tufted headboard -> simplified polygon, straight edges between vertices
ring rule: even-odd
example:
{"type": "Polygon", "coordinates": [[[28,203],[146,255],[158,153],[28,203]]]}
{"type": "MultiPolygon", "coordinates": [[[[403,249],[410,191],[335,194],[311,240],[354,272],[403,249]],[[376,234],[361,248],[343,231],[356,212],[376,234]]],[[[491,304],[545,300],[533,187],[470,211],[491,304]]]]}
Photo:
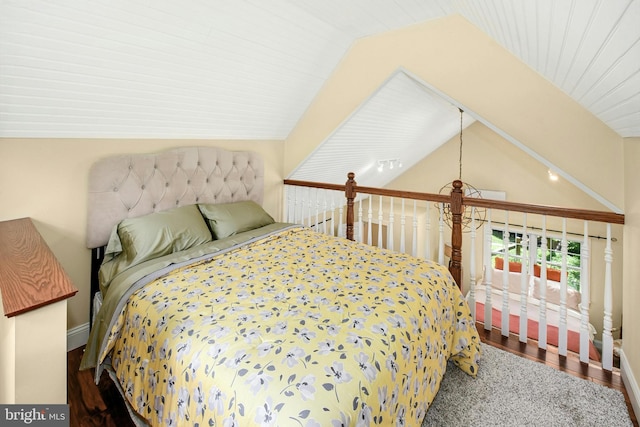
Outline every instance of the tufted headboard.
{"type": "Polygon", "coordinates": [[[249,200],[262,204],[264,184],[264,169],[261,156],[255,152],[239,151],[230,151],[214,147],[184,147],[151,154],[135,154],[110,157],[100,160],[92,165],[89,176],[87,235],[87,248],[96,248],[106,245],[113,227],[125,218],[136,217],[180,206],[199,203],[222,203],[249,200]]]}

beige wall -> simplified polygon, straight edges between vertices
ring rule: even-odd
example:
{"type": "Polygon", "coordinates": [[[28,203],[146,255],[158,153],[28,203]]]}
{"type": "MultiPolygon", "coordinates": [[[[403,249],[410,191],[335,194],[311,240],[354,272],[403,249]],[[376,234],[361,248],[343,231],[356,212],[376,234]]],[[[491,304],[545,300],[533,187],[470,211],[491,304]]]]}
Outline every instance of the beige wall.
{"type": "MultiPolygon", "coordinates": [[[[8,317],[0,314],[0,404],[63,404],[67,402],[67,373],[65,367],[67,363],[67,300],[62,300],[16,316],[8,317]]],[[[0,294],[0,308],[3,298],[0,294]]]]}
{"type": "Polygon", "coordinates": [[[619,207],[623,207],[622,167],[622,139],[600,121],[506,51],[460,16],[451,16],[381,35],[360,40],[348,52],[291,134],[285,142],[285,176],[297,165],[386,80],[401,67],[443,92],[550,161],[619,207]]]}
{"type": "Polygon", "coordinates": [[[265,193],[264,208],[276,218],[281,218],[283,145],[282,141],[228,141],[128,140],[32,139],[0,139],[0,221],[23,217],[31,217],[39,231],[64,268],[79,291],[75,296],[68,300],[68,330],[88,322],[89,308],[90,251],[85,247],[88,174],[91,164],[98,159],[115,154],[142,152],[155,152],[179,146],[211,145],[236,150],[253,150],[262,154],[265,162],[265,193]]]}
{"type": "MultiPolygon", "coordinates": [[[[601,210],[606,208],[570,183],[563,179],[553,182],[548,179],[548,168],[479,122],[476,122],[463,131],[462,179],[479,189],[505,191],[508,201],[601,210]]],[[[444,184],[450,183],[459,176],[459,138],[456,134],[454,138],[436,150],[393,182],[388,185],[389,188],[402,189],[437,193],[444,184]]]]}
{"type": "MultiPolygon", "coordinates": [[[[16,377],[15,367],[16,361],[16,356],[14,351],[16,340],[15,332],[16,328],[16,316],[9,318],[2,316],[0,318],[0,378],[3,378],[0,382],[0,403],[4,403],[15,402],[16,397],[15,393],[16,377]]],[[[2,296],[0,292],[0,305],[2,302],[2,296]]]]}
{"type": "Polygon", "coordinates": [[[624,265],[623,308],[624,312],[623,327],[623,352],[628,364],[624,377],[631,377],[635,386],[631,386],[630,382],[625,382],[627,389],[635,394],[635,404],[634,409],[637,417],[640,413],[640,328],[640,310],[637,309],[640,302],[640,265],[639,261],[640,247],[640,185],[640,170],[638,166],[640,162],[640,138],[630,138],[625,141],[625,230],[624,265]]]}

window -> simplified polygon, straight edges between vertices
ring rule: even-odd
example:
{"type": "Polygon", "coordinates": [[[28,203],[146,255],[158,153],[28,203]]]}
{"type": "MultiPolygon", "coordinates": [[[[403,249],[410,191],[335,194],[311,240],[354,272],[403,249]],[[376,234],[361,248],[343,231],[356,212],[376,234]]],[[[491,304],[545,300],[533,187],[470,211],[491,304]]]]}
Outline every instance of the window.
{"type": "MultiPolygon", "coordinates": [[[[535,233],[531,233],[526,236],[528,240],[535,243],[536,251],[525,255],[526,241],[523,237],[522,233],[514,232],[509,232],[508,248],[509,260],[526,264],[525,256],[533,263],[541,266],[544,256],[546,259],[547,269],[561,270],[562,266],[562,242],[560,238],[546,236],[547,243],[546,253],[543,254],[542,245],[542,237],[535,233]]],[[[567,239],[567,286],[580,291],[581,257],[581,242],[573,240],[567,239]]],[[[491,254],[491,263],[495,266],[495,257],[504,257],[503,229],[492,229],[491,254]]]]}

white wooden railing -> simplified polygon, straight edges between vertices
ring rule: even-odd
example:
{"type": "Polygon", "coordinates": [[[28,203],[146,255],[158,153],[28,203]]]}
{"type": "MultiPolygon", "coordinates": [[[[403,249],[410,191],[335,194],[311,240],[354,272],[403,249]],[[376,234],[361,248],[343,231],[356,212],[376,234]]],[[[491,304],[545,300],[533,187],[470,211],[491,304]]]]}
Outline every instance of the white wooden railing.
{"type": "MultiPolygon", "coordinates": [[[[562,244],[560,299],[558,305],[547,301],[547,261],[543,256],[540,270],[539,297],[533,299],[537,307],[538,347],[547,350],[548,308],[552,307],[557,313],[558,320],[551,323],[558,328],[558,354],[567,356],[568,352],[567,261],[567,234],[581,232],[580,312],[572,312],[573,317],[579,316],[579,356],[581,362],[589,363],[591,303],[602,302],[601,362],[603,369],[613,370],[613,275],[612,227],[620,227],[624,222],[624,215],[601,212],[522,204],[462,197],[466,229],[457,245],[448,225],[451,221],[452,204],[449,195],[410,192],[362,187],[328,184],[285,180],[285,221],[303,224],[314,228],[319,232],[348,238],[350,225],[354,240],[398,251],[451,266],[452,253],[465,247],[463,274],[456,281],[466,295],[474,317],[476,319],[476,299],[479,293],[484,293],[484,329],[494,328],[492,317],[494,307],[500,310],[499,328],[505,337],[511,336],[509,320],[510,302],[514,302],[514,293],[509,291],[508,232],[516,232],[527,237],[534,228],[541,237],[543,254],[548,236],[557,236],[562,244]],[[503,229],[504,264],[501,290],[493,286],[491,251],[492,230],[503,229]],[[591,241],[595,238],[606,242],[602,255],[592,254],[591,241]],[[603,266],[603,277],[593,278],[591,266],[596,261],[603,266]],[[594,282],[603,282],[601,293],[597,295],[592,292],[594,282]],[[501,299],[500,306],[493,305],[492,296],[501,299]],[[349,208],[351,195],[353,209],[349,208]],[[353,223],[348,219],[351,211],[353,223]]],[[[533,267],[526,255],[533,250],[528,239],[523,239],[522,246],[523,272],[520,276],[519,295],[515,294],[515,300],[519,305],[519,340],[525,342],[529,339],[528,323],[532,298],[529,291],[533,276],[533,267]]]]}

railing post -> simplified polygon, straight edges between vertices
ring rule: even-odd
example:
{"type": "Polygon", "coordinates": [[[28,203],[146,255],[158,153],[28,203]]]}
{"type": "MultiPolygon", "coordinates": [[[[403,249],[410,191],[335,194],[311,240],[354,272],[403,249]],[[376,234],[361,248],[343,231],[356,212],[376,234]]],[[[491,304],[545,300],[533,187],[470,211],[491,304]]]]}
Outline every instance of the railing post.
{"type": "Polygon", "coordinates": [[[348,172],[348,179],[345,185],[345,196],[347,200],[346,227],[346,236],[348,240],[354,240],[354,200],[356,196],[356,187],[357,185],[354,179],[356,175],[352,172],[348,172]]]}
{"type": "MultiPolygon", "coordinates": [[[[527,300],[529,289],[529,283],[533,278],[534,275],[533,266],[530,261],[531,243],[527,229],[527,213],[523,213],[522,234],[522,271],[520,287],[520,305],[519,328],[519,342],[526,343],[528,339],[528,305],[527,300]],[[525,261],[529,259],[529,263],[525,261]]],[[[536,243],[533,250],[535,252],[538,244],[536,243]]]]}
{"type": "Polygon", "coordinates": [[[588,221],[584,221],[584,234],[581,249],[581,266],[580,283],[581,301],[580,306],[581,316],[580,339],[580,361],[583,363],[589,363],[589,348],[590,338],[589,334],[590,304],[590,285],[589,266],[591,254],[590,253],[590,243],[588,229],[588,221]]]}
{"type": "Polygon", "coordinates": [[[493,328],[492,315],[493,308],[492,307],[492,256],[491,252],[492,242],[492,225],[491,216],[492,210],[488,208],[487,212],[486,223],[484,226],[484,261],[485,273],[484,277],[485,295],[484,320],[484,330],[490,330],[493,328]]]}
{"type": "Polygon", "coordinates": [[[510,319],[509,312],[509,237],[509,212],[505,211],[505,216],[503,232],[503,252],[502,287],[501,329],[502,336],[508,337],[510,333],[509,323],[510,319]]]}
{"type": "Polygon", "coordinates": [[[476,242],[476,232],[475,211],[475,207],[471,207],[471,211],[470,252],[470,257],[469,255],[470,263],[470,285],[468,297],[468,301],[471,311],[472,317],[475,322],[476,319],[476,308],[475,289],[477,284],[476,271],[476,252],[475,248],[476,242]]]}
{"type": "Polygon", "coordinates": [[[462,253],[461,249],[462,243],[462,216],[463,212],[462,197],[462,189],[463,183],[459,180],[455,180],[453,183],[453,188],[451,192],[451,199],[450,206],[452,217],[452,245],[451,264],[449,268],[452,275],[459,288],[462,289],[461,265],[462,257],[462,253]]]}
{"type": "Polygon", "coordinates": [[[612,317],[612,272],[613,252],[611,242],[611,224],[607,224],[606,229],[605,265],[604,313],[602,339],[602,366],[604,370],[613,371],[613,343],[612,330],[613,326],[612,317]]]}

